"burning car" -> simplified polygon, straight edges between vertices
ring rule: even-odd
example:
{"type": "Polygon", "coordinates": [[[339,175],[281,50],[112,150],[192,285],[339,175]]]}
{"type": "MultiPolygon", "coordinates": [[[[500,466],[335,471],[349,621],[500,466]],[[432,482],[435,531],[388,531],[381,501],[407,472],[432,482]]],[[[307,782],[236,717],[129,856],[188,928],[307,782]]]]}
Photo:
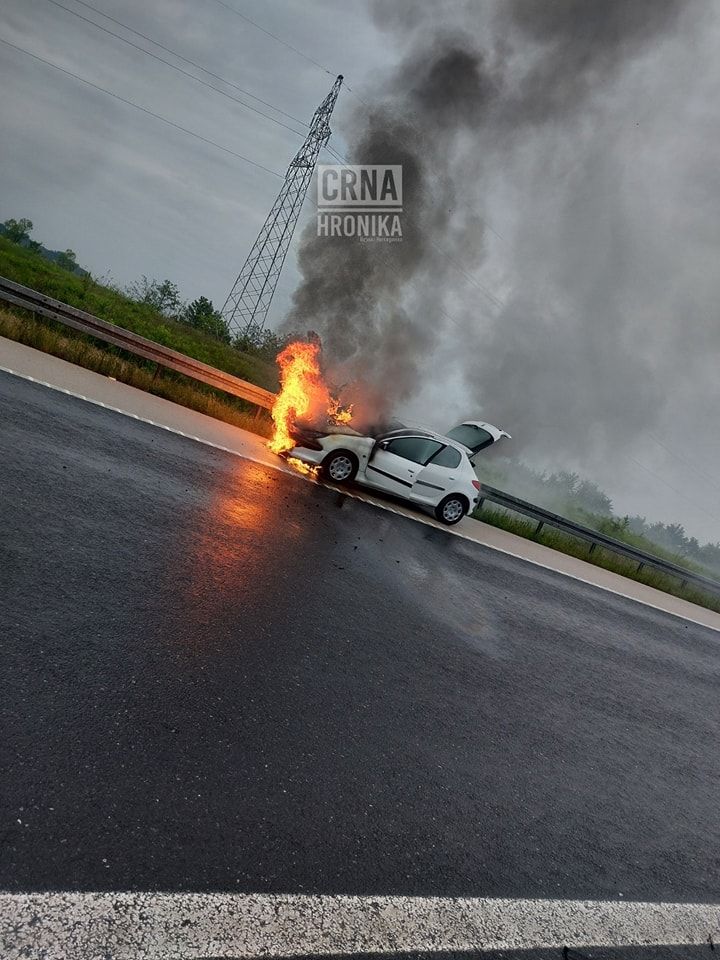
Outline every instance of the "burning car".
{"type": "Polygon", "coordinates": [[[284,454],[312,467],[318,467],[322,476],[329,481],[340,484],[353,482],[406,499],[433,513],[437,520],[447,525],[456,524],[476,506],[481,485],[476,476],[471,459],[483,450],[509,434],[486,422],[467,421],[454,428],[446,435],[410,428],[397,429],[376,437],[365,436],[346,426],[321,430],[296,422],[288,430],[295,445],[284,454]]]}
{"type": "Polygon", "coordinates": [[[323,478],[339,484],[353,482],[406,499],[433,513],[438,520],[449,525],[457,523],[477,505],[480,487],[472,465],[472,457],[509,434],[493,425],[478,421],[466,421],[444,435],[421,429],[403,427],[371,436],[361,433],[349,424],[354,420],[352,404],[344,407],[329,388],[321,368],[321,345],[318,336],[310,332],[306,341],[299,340],[289,343],[277,357],[282,387],[273,407],[274,434],[267,445],[274,453],[319,470],[323,478]]]}

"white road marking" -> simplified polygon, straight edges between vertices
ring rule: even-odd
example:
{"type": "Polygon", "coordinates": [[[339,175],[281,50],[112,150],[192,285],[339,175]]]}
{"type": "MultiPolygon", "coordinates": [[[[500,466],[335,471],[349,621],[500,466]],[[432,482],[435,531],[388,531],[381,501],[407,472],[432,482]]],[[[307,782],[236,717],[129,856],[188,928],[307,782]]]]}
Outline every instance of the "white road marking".
{"type": "MultiPolygon", "coordinates": [[[[720,631],[720,625],[716,626],[636,596],[558,568],[499,546],[482,542],[456,529],[442,525],[430,518],[413,512],[398,509],[385,502],[364,496],[347,488],[323,484],[327,488],[332,489],[352,499],[369,504],[379,509],[396,514],[475,544],[569,578],[608,593],[626,598],[650,608],[706,628],[720,631]]],[[[4,366],[0,366],[1,371],[109,410],[221,451],[306,482],[317,482],[313,477],[302,474],[280,463],[273,463],[248,453],[242,453],[204,438],[188,434],[177,428],[169,426],[107,404],[103,402],[74,392],[4,366]]]]}
{"type": "Polygon", "coordinates": [[[0,371],[34,383],[64,394],[147,424],[185,438],[269,468],[300,479],[304,479],[302,475],[280,463],[272,464],[249,453],[242,453],[204,438],[197,437],[171,426],[153,420],[58,386],[6,367],[0,366],[0,371]]]}
{"type": "Polygon", "coordinates": [[[4,960],[41,956],[45,960],[93,960],[97,958],[160,960],[332,954],[504,950],[548,948],[707,945],[709,936],[717,937],[720,909],[719,905],[596,901],[378,896],[125,893],[0,893],[0,946],[4,960]]]}

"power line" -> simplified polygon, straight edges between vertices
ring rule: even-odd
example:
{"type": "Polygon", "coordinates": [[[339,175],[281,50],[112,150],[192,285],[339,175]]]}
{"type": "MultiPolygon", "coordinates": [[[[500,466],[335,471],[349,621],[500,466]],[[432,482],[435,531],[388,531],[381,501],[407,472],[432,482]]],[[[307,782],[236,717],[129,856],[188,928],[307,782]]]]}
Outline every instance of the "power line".
{"type": "Polygon", "coordinates": [[[308,135],[288,167],[283,185],[229,294],[221,312],[231,329],[246,334],[263,329],[292,237],[295,231],[321,148],[331,137],[330,119],[338,97],[343,78],[340,74],[335,80],[331,89],[316,110],[310,123],[308,135]]]}
{"type": "MultiPolygon", "coordinates": [[[[305,122],[289,114],[201,65],[96,8],[84,0],[75,0],[81,5],[219,81],[232,87],[297,123],[307,126],[305,122]]],[[[58,7],[165,64],[186,76],[298,135],[298,131],[270,116],[150,52],[65,6],[57,0],[47,0],[58,7]]],[[[208,139],[107,90],[96,85],[1,38],[0,41],[53,67],[70,76],[186,133],[277,176],[281,175],[208,139]]],[[[313,58],[254,21],[222,0],[214,0],[220,5],[325,73],[332,76],[332,72],[313,58]]],[[[444,256],[464,278],[487,296],[499,309],[506,305],[452,258],[450,254],[431,239],[432,246],[444,256]]],[[[694,468],[654,436],[650,435],[656,443],[691,469],[700,477],[715,486],[706,475],[694,468]]],[[[630,458],[640,467],[658,479],[675,492],[681,493],[635,458],[630,458]]],[[[345,88],[369,111],[370,105],[346,83],[345,88]]],[[[332,148],[326,145],[326,150],[339,162],[347,164],[348,160],[332,148]]],[[[440,313],[458,327],[458,322],[441,307],[440,313]]],[[[503,236],[486,220],[486,225],[499,239],[504,240],[503,236]]],[[[715,519],[713,514],[703,511],[715,519]]]]}
{"type": "Polygon", "coordinates": [[[84,0],[75,0],[75,2],[85,7],[134,35],[139,37],[213,78],[235,89],[254,100],[266,106],[280,114],[304,127],[308,126],[306,122],[286,112],[272,103],[261,98],[224,77],[212,72],[207,68],[143,33],[118,20],[84,0]]]}
{"type": "Polygon", "coordinates": [[[452,258],[450,254],[440,246],[431,238],[430,243],[438,252],[445,256],[458,272],[470,283],[483,293],[494,305],[500,309],[506,306],[506,303],[496,296],[452,258]]]}
{"type": "MultiPolygon", "coordinates": [[[[219,4],[248,23],[267,36],[273,39],[322,71],[327,74],[333,75],[332,71],[299,49],[275,34],[263,27],[222,0],[214,0],[219,4]]],[[[347,79],[345,79],[344,88],[369,110],[369,104],[347,84],[347,79]]]]}
{"type": "Polygon", "coordinates": [[[215,2],[253,26],[258,30],[292,51],[327,74],[334,75],[334,73],[300,50],[268,30],[264,28],[239,11],[222,0],[215,0],[215,2]]]}
{"type": "MultiPolygon", "coordinates": [[[[500,309],[506,306],[506,303],[496,296],[479,281],[467,271],[445,250],[430,236],[430,243],[440,254],[444,256],[453,267],[471,284],[483,293],[494,305],[500,309]]],[[[344,164],[348,164],[350,162],[333,148],[328,145],[324,148],[330,153],[333,158],[344,164]]],[[[407,211],[403,211],[403,215],[411,224],[414,220],[407,211]]]]}
{"type": "MultiPolygon", "coordinates": [[[[321,70],[325,73],[332,75],[330,70],[299,49],[263,27],[222,0],[214,1],[249,23],[258,30],[292,51],[321,70]]],[[[370,104],[350,87],[345,79],[345,89],[361,103],[367,111],[371,110],[370,104]]],[[[505,238],[484,218],[484,225],[499,239],[504,242],[505,238]]],[[[478,281],[470,280],[492,298],[494,295],[488,293],[478,281]]],[[[410,124],[420,132],[416,124],[410,124]]]]}
{"type": "Polygon", "coordinates": [[[236,152],[179,124],[136,103],[64,68],[1,37],[0,42],[36,60],[57,70],[65,75],[83,83],[92,88],[140,111],[145,114],[249,164],[283,180],[283,175],[267,167],[262,164],[236,152]]]}
{"type": "MultiPolygon", "coordinates": [[[[646,472],[662,483],[672,491],[682,497],[686,497],[686,491],[680,490],[668,482],[661,476],[650,468],[633,457],[628,455],[626,458],[634,463],[646,472]]],[[[716,521],[720,521],[719,517],[707,510],[699,504],[695,503],[695,507],[716,521]]]]}
{"type": "MultiPolygon", "coordinates": [[[[330,75],[331,71],[296,47],[261,26],[226,3],[222,0],[214,0],[219,4],[249,23],[263,33],[294,52],[324,72],[330,75]]],[[[442,254],[467,281],[483,293],[499,310],[506,306],[505,302],[495,295],[452,258],[450,254],[438,245],[432,238],[430,241],[437,251],[442,254]]],[[[339,162],[347,164],[349,161],[332,148],[328,146],[324,148],[339,162]]],[[[346,83],[345,88],[362,103],[367,110],[371,109],[368,103],[350,88],[346,83]]],[[[503,236],[485,219],[485,224],[500,240],[504,240],[503,236]]],[[[412,220],[406,212],[407,219],[412,220]]],[[[412,124],[417,131],[417,126],[412,124]]]]}
{"type": "Polygon", "coordinates": [[[112,31],[64,5],[57,0],[46,0],[50,3],[64,10],[72,15],[154,59],[166,65],[177,72],[212,90],[222,96],[245,107],[253,112],[290,131],[297,136],[302,136],[302,134],[287,124],[269,115],[240,99],[216,87],[212,84],[142,47],[130,40],[112,31]]]}
{"type": "Polygon", "coordinates": [[[348,161],[328,144],[328,145],[323,148],[336,160],[340,163],[347,165],[348,161]]]}
{"type": "MultiPolygon", "coordinates": [[[[439,313],[457,327],[461,330],[461,324],[442,307],[438,307],[439,313]]],[[[332,150],[327,145],[323,148],[331,153],[335,158],[340,160],[341,163],[347,163],[347,161],[343,159],[341,155],[332,150]]],[[[416,280],[409,279],[408,282],[410,286],[417,290],[419,288],[416,280]]],[[[311,201],[317,212],[319,210],[318,203],[311,198],[311,201]]]]}
{"type": "MultiPolygon", "coordinates": [[[[301,135],[298,131],[252,106],[188,72],[127,39],[64,5],[57,0],[48,0],[48,2],[64,10],[70,14],[134,48],[221,95],[251,110],[261,116],[289,130],[297,135],[301,135]]],[[[236,85],[213,73],[200,65],[136,30],[97,9],[84,0],[75,0],[79,3],[121,27],[155,45],[174,56],[228,85],[235,87],[253,98],[299,123],[303,122],[268,103],[243,90],[236,85]]],[[[325,67],[276,35],[267,30],[248,17],[228,5],[221,0],[215,0],[221,5],[252,25],[257,29],[296,53],[326,73],[331,73],[325,67]]],[[[482,284],[470,274],[431,238],[431,245],[445,257],[464,278],[482,292],[496,306],[502,309],[503,302],[493,294],[482,284]]],[[[327,147],[328,152],[336,159],[343,163],[349,162],[332,148],[327,147]]],[[[442,308],[441,313],[457,327],[461,325],[442,308]]],[[[348,87],[347,89],[367,107],[366,102],[348,87]]],[[[131,101],[123,101],[135,106],[131,101]]],[[[109,91],[103,91],[115,96],[109,91]]]]}
{"type": "Polygon", "coordinates": [[[353,89],[346,85],[346,89],[364,106],[369,110],[371,105],[365,100],[357,93],[353,89]]]}
{"type": "MultiPolygon", "coordinates": [[[[622,459],[627,462],[631,462],[678,495],[682,498],[687,499],[687,492],[679,489],[671,484],[662,476],[634,457],[627,454],[622,454],[622,459]]],[[[549,423],[545,423],[534,420],[529,425],[535,428],[546,430],[566,430],[577,424],[575,420],[571,420],[549,423]]],[[[695,502],[693,505],[699,510],[715,520],[720,520],[720,518],[699,504],[695,502]]]]}
{"type": "Polygon", "coordinates": [[[659,446],[702,479],[715,490],[720,492],[720,487],[717,486],[715,479],[691,464],[687,459],[679,454],[679,452],[669,447],[652,433],[647,435],[659,446]]]}

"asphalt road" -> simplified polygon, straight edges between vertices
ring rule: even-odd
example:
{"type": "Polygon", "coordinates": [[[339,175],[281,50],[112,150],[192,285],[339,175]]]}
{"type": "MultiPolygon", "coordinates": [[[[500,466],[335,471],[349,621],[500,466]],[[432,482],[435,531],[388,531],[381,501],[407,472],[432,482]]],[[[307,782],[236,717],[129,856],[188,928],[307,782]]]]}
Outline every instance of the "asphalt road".
{"type": "Polygon", "coordinates": [[[374,507],[0,373],[0,533],[2,653],[0,829],[0,888],[7,890],[136,890],[449,895],[717,901],[719,816],[720,659],[718,633],[374,507]]]}
{"type": "MultiPolygon", "coordinates": [[[[269,452],[264,440],[256,434],[236,427],[96,373],[20,343],[0,337],[0,372],[15,373],[24,378],[29,379],[163,428],[277,470],[297,474],[294,470],[269,452]]],[[[577,558],[478,520],[465,518],[451,530],[457,535],[609,590],[720,631],[720,614],[577,558]]],[[[428,515],[419,513],[416,507],[357,486],[350,492],[352,496],[447,530],[428,515]]]]}

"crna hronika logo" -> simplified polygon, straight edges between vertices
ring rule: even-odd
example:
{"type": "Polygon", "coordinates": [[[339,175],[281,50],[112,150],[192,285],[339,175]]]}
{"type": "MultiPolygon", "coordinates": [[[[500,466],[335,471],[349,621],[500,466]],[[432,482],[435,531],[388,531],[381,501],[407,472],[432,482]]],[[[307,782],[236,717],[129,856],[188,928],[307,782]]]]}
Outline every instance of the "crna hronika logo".
{"type": "Polygon", "coordinates": [[[402,211],[402,167],[398,165],[319,165],[317,176],[318,204],[317,221],[317,236],[322,237],[347,237],[367,241],[397,242],[402,239],[401,215],[402,211]]]}

